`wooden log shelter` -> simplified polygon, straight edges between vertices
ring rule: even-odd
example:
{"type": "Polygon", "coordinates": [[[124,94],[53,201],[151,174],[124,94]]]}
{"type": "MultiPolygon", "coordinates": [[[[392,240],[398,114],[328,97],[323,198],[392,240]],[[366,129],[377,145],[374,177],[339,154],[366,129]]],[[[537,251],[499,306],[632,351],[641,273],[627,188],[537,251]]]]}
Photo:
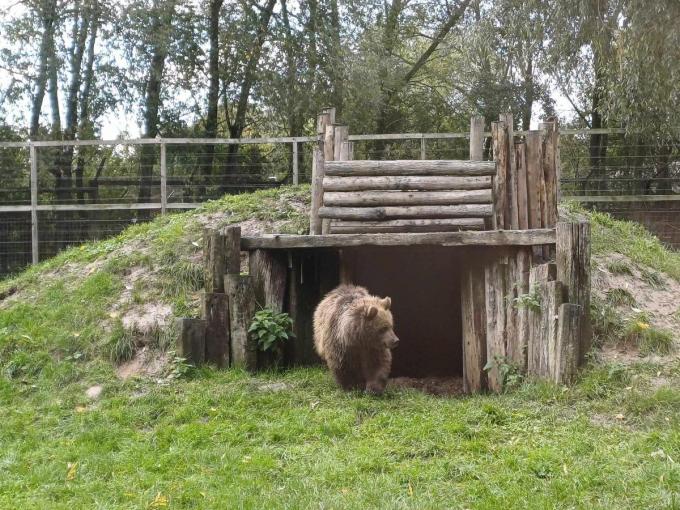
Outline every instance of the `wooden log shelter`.
{"type": "Polygon", "coordinates": [[[470,123],[470,160],[355,160],[347,126],[335,123],[335,109],[326,108],[318,118],[318,142],[313,159],[309,235],[269,235],[241,238],[239,226],[231,226],[222,231],[204,231],[205,289],[201,319],[178,319],[178,352],[195,363],[210,362],[220,367],[237,366],[253,371],[267,364],[247,330],[256,310],[265,307],[287,312],[293,318],[295,338],[286,345],[285,360],[288,364],[318,363],[313,351],[312,314],[321,297],[341,282],[363,285],[376,295],[391,295],[396,332],[402,341],[394,353],[393,376],[461,375],[466,392],[501,391],[509,367],[531,376],[569,384],[590,348],[590,227],[588,223],[558,223],[559,131],[556,120],[548,120],[537,130],[514,135],[512,114],[503,114],[491,127],[492,160],[484,161],[484,119],[475,116],[470,123]],[[241,274],[241,252],[248,253],[249,274],[241,274]]]}

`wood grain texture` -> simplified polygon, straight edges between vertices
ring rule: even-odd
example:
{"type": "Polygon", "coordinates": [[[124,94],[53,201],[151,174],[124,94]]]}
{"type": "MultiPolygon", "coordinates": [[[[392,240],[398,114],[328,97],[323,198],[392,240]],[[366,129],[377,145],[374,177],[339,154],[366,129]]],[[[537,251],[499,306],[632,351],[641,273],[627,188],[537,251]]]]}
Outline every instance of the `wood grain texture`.
{"type": "Polygon", "coordinates": [[[333,176],[398,176],[437,175],[460,176],[487,176],[494,175],[496,171],[494,162],[480,161],[450,160],[389,160],[383,161],[356,160],[352,161],[327,161],[325,168],[326,175],[333,176]]]}
{"type": "Polygon", "coordinates": [[[487,388],[487,374],[484,368],[487,362],[486,321],[485,273],[483,268],[473,267],[463,274],[461,281],[461,304],[462,326],[463,360],[463,370],[464,392],[469,393],[474,393],[482,391],[487,388]]]}
{"type": "Polygon", "coordinates": [[[365,207],[321,207],[318,213],[321,218],[325,218],[349,220],[374,220],[372,221],[391,219],[422,218],[455,218],[478,217],[490,217],[493,212],[491,204],[462,204],[458,205],[424,206],[387,206],[365,207]]]}
{"type": "Polygon", "coordinates": [[[223,281],[223,277],[226,271],[226,264],[225,260],[226,252],[226,237],[214,229],[205,228],[203,232],[203,258],[204,280],[204,287],[206,292],[211,293],[215,292],[224,293],[223,281]]]}
{"type": "Polygon", "coordinates": [[[357,191],[380,190],[420,191],[455,190],[470,190],[491,189],[491,177],[487,176],[475,177],[443,176],[351,176],[339,177],[325,176],[323,180],[324,191],[357,191]]]}
{"type": "Polygon", "coordinates": [[[332,221],[330,230],[332,234],[371,233],[406,233],[429,232],[441,232],[467,230],[484,230],[484,220],[481,218],[453,218],[451,219],[410,219],[378,221],[332,221]]]}
{"type": "Polygon", "coordinates": [[[249,273],[253,279],[254,290],[257,304],[261,307],[265,308],[269,308],[277,312],[283,312],[287,283],[287,258],[285,253],[271,250],[255,250],[249,253],[249,273]]]}
{"type": "Polygon", "coordinates": [[[323,151],[319,148],[313,149],[312,162],[311,193],[310,220],[310,234],[315,235],[321,234],[322,222],[318,214],[319,209],[323,202],[323,190],[324,164],[323,151]]]}
{"type": "Polygon", "coordinates": [[[224,230],[225,244],[225,266],[226,274],[239,274],[241,265],[241,230],[240,226],[233,225],[228,227],[224,230]]]}
{"type": "Polygon", "coordinates": [[[230,341],[229,318],[229,305],[228,296],[224,293],[209,293],[207,292],[202,295],[201,303],[202,311],[202,316],[205,321],[205,358],[206,362],[213,363],[219,368],[225,368],[229,366],[230,362],[230,341]]]}
{"type": "Polygon", "coordinates": [[[370,191],[348,192],[325,192],[323,199],[324,207],[341,206],[376,206],[407,205],[411,206],[422,205],[447,205],[470,204],[491,204],[492,200],[491,189],[486,190],[436,191],[370,191]]]}
{"type": "Polygon", "coordinates": [[[233,366],[240,367],[254,372],[257,368],[257,344],[248,332],[251,323],[255,312],[255,296],[251,277],[237,274],[226,274],[225,282],[229,303],[230,336],[231,348],[231,361],[233,366]]]}
{"type": "Polygon", "coordinates": [[[484,117],[480,116],[471,116],[470,133],[470,160],[475,161],[479,161],[483,160],[484,132],[484,117]]]}
{"type": "Polygon", "coordinates": [[[555,358],[552,373],[553,381],[559,384],[567,384],[572,383],[576,375],[579,364],[580,340],[581,320],[583,316],[583,311],[581,306],[570,303],[563,303],[559,309],[558,327],[557,336],[555,358]]]}
{"type": "Polygon", "coordinates": [[[178,318],[175,322],[175,326],[177,330],[176,351],[178,356],[197,366],[201,365],[205,359],[205,335],[206,321],[202,319],[188,318],[178,318]]]}
{"type": "Polygon", "coordinates": [[[487,373],[489,389],[496,392],[503,391],[503,378],[500,368],[500,364],[506,361],[506,311],[505,300],[508,265],[497,260],[485,266],[485,283],[486,291],[485,295],[486,309],[487,362],[491,367],[487,373]]]}

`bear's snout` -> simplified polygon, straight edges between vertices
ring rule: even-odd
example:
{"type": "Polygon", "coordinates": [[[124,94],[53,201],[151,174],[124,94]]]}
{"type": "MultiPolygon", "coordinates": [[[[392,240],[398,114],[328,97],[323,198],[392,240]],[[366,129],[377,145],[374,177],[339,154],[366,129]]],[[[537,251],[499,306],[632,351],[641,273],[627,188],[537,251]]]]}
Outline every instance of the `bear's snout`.
{"type": "Polygon", "coordinates": [[[389,342],[388,345],[390,349],[394,349],[395,348],[399,345],[400,341],[400,340],[396,335],[392,335],[392,337],[389,342]]]}

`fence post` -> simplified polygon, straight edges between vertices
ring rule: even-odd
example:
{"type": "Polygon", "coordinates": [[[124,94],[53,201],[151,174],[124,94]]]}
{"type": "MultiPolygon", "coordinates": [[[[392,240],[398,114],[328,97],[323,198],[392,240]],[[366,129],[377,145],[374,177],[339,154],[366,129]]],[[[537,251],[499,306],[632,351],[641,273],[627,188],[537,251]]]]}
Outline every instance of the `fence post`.
{"type": "Polygon", "coordinates": [[[32,141],[30,143],[29,147],[30,163],[30,181],[31,203],[31,228],[32,250],[32,263],[37,264],[39,260],[38,213],[37,215],[38,195],[38,170],[36,148],[32,141]]]}
{"type": "Polygon", "coordinates": [[[299,182],[299,178],[298,155],[298,141],[294,141],[292,143],[293,171],[293,184],[298,186],[299,182]]]}
{"type": "Polygon", "coordinates": [[[160,144],[160,185],[161,207],[161,213],[162,215],[166,214],[167,208],[167,171],[166,150],[166,146],[165,142],[161,141],[160,144]]]}
{"type": "Polygon", "coordinates": [[[424,136],[425,135],[421,135],[420,160],[425,160],[426,158],[426,140],[424,136]]]}
{"type": "Polygon", "coordinates": [[[483,158],[484,132],[484,117],[480,116],[471,116],[470,135],[470,160],[475,161],[481,161],[483,158]]]}

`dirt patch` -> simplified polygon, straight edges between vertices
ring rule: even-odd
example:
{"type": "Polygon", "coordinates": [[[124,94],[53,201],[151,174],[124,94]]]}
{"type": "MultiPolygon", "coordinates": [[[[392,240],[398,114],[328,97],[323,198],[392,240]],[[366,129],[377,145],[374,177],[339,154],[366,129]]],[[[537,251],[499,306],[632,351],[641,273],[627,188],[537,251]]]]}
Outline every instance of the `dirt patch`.
{"type": "Polygon", "coordinates": [[[599,256],[593,257],[594,266],[592,288],[594,294],[604,299],[607,291],[618,288],[627,290],[635,299],[636,304],[632,306],[620,306],[621,312],[634,313],[634,308],[650,313],[652,326],[674,332],[680,330],[680,318],[678,312],[680,308],[680,283],[660,272],[651,272],[660,283],[653,285],[645,277],[645,270],[649,275],[649,270],[642,268],[624,255],[614,253],[606,256],[599,256]],[[632,274],[614,274],[608,268],[613,264],[618,264],[629,268],[632,274]]]}
{"type": "Polygon", "coordinates": [[[396,388],[408,388],[417,390],[427,394],[441,396],[459,396],[464,394],[463,387],[463,380],[459,377],[427,377],[423,378],[397,377],[389,380],[389,387],[396,388]]]}
{"type": "Polygon", "coordinates": [[[145,347],[135,353],[134,357],[130,360],[120,365],[117,369],[117,373],[118,377],[124,380],[134,377],[157,377],[164,371],[169,359],[167,353],[152,350],[145,347]]]}

